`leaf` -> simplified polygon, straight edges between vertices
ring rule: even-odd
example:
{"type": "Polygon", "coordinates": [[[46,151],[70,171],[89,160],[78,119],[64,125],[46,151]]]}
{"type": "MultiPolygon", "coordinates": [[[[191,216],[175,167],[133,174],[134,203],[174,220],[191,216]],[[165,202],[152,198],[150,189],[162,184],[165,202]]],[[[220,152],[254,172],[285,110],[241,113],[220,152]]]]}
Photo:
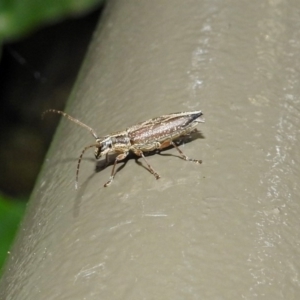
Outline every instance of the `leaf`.
{"type": "Polygon", "coordinates": [[[26,207],[26,202],[24,201],[9,200],[0,195],[0,242],[1,240],[0,247],[0,272],[6,258],[8,252],[13,241],[26,207]]]}
{"type": "Polygon", "coordinates": [[[69,16],[76,16],[90,10],[104,1],[101,0],[0,0],[0,42],[6,39],[16,38],[29,32],[47,22],[54,22],[69,16]]]}

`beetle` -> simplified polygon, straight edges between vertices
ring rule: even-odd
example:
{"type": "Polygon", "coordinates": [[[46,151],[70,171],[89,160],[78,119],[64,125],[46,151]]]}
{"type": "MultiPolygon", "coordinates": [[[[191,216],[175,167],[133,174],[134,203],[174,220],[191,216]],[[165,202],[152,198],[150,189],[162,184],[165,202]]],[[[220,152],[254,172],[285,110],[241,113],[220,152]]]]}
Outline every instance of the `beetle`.
{"type": "Polygon", "coordinates": [[[157,150],[161,150],[172,145],[179,153],[181,158],[187,161],[191,161],[199,164],[203,161],[189,158],[181,151],[174,141],[197,130],[195,127],[200,123],[204,122],[202,111],[181,112],[168,114],[145,121],[129,127],[127,129],[110,134],[99,138],[94,129],[85,124],[66,113],[62,111],[53,109],[49,109],[43,112],[42,119],[45,114],[52,113],[60,114],[75,123],[89,130],[95,139],[95,143],[86,146],[82,151],[79,157],[77,165],[75,188],[78,189],[78,179],[81,160],[86,150],[95,146],[94,156],[95,155],[96,160],[105,155],[106,163],[108,163],[108,155],[113,154],[117,154],[112,169],[109,179],[104,185],[104,188],[111,184],[116,174],[115,168],[118,162],[124,160],[130,152],[134,153],[137,157],[142,157],[146,164],[150,173],[154,175],[156,179],[160,178],[159,174],[151,167],[144,155],[145,152],[151,152],[157,150]]]}

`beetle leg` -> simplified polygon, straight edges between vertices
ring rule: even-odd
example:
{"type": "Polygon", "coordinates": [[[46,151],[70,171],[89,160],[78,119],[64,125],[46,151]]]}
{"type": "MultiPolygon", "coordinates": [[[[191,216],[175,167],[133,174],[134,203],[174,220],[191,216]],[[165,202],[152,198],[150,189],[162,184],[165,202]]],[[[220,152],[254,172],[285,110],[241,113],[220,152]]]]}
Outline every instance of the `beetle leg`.
{"type": "Polygon", "coordinates": [[[156,172],[154,170],[148,162],[143,153],[141,150],[136,150],[136,149],[132,151],[138,156],[142,157],[147,165],[150,172],[150,173],[154,175],[156,179],[159,179],[160,177],[160,175],[156,172]]]}
{"type": "Polygon", "coordinates": [[[115,168],[118,162],[119,161],[120,161],[126,158],[128,154],[128,152],[125,152],[120,154],[116,157],[112,170],[111,175],[109,179],[104,185],[104,187],[106,187],[111,184],[111,183],[113,180],[115,176],[115,168]]]}
{"type": "Polygon", "coordinates": [[[107,167],[109,163],[108,157],[108,153],[106,153],[105,160],[105,167],[107,167]]]}
{"type": "Polygon", "coordinates": [[[176,145],[173,141],[169,143],[176,148],[182,158],[187,161],[190,161],[200,164],[202,163],[202,160],[191,159],[189,158],[185,155],[183,153],[177,145],[176,145]]]}

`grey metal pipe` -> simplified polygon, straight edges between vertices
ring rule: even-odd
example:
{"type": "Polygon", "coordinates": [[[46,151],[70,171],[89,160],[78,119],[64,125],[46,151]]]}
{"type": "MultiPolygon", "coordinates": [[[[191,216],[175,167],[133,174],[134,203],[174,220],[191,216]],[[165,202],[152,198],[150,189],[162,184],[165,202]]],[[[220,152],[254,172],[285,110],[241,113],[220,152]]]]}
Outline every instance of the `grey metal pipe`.
{"type": "Polygon", "coordinates": [[[58,130],[31,198],[27,213],[0,285],[0,299],[247,299],[299,299],[299,211],[299,83],[299,2],[295,1],[174,1],[152,1],[116,0],[110,2],[102,22],[98,28],[70,100],[67,112],[92,127],[102,136],[155,116],[178,111],[202,110],[207,121],[201,128],[204,137],[185,144],[182,149],[188,156],[204,160],[200,166],[179,159],[174,148],[148,158],[150,163],[162,176],[158,181],[133,159],[120,168],[112,185],[107,188],[102,187],[110,175],[111,166],[97,172],[92,150],[84,155],[79,176],[80,190],[74,189],[77,159],[84,146],[95,142],[90,134],[84,129],[64,119],[58,130]]]}

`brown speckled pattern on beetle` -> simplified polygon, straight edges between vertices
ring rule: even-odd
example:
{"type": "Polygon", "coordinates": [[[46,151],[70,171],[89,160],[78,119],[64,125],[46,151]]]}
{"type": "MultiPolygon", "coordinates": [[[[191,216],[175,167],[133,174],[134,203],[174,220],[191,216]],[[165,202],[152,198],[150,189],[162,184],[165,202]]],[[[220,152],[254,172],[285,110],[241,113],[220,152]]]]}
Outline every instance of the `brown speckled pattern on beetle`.
{"type": "Polygon", "coordinates": [[[99,138],[94,129],[65,113],[54,109],[49,109],[43,113],[42,117],[47,113],[55,113],[60,114],[81,126],[89,130],[95,139],[95,143],[87,146],[83,149],[79,158],[77,166],[75,187],[77,188],[80,165],[83,155],[87,149],[95,147],[95,155],[96,159],[105,156],[108,163],[108,155],[113,154],[118,154],[114,163],[109,180],[104,185],[105,187],[111,184],[116,174],[115,169],[118,162],[125,159],[130,151],[136,155],[143,158],[148,167],[149,171],[154,175],[156,179],[161,178],[150,165],[144,155],[144,152],[148,152],[156,150],[160,150],[170,146],[175,147],[179,153],[182,159],[200,164],[203,161],[188,158],[173,141],[194,131],[197,125],[204,122],[202,111],[183,112],[173,113],[150,119],[127,128],[126,130],[113,133],[104,137],[99,138]]]}

